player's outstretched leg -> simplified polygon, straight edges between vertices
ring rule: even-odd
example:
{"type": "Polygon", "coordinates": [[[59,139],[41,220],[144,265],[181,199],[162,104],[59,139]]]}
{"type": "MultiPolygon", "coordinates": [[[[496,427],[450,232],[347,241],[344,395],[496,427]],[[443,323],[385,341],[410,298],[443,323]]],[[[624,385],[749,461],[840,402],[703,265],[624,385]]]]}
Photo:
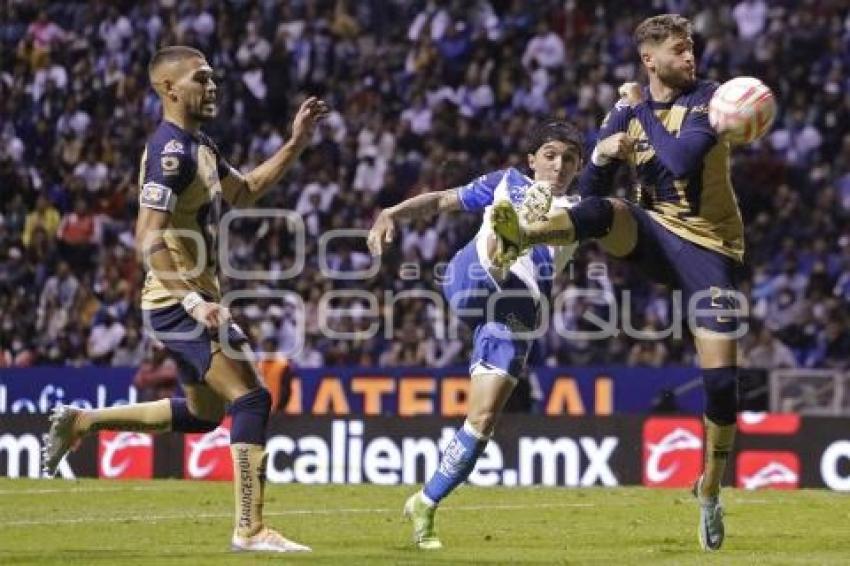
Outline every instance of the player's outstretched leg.
{"type": "Polygon", "coordinates": [[[50,428],[44,439],[43,456],[43,472],[49,476],[54,476],[63,457],[77,446],[85,435],[101,430],[109,430],[159,432],[170,430],[185,432],[205,432],[216,428],[217,422],[197,418],[189,412],[184,399],[166,399],[157,401],[97,409],[84,410],[68,405],[57,404],[50,416],[50,428]]]}

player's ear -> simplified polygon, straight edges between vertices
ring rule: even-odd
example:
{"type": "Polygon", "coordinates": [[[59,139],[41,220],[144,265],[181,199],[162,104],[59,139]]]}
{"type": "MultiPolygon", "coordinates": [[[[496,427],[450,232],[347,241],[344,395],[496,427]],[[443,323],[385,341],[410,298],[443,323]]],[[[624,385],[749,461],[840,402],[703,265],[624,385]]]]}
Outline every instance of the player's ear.
{"type": "Polygon", "coordinates": [[[640,57],[643,64],[648,70],[654,69],[654,59],[652,50],[646,48],[642,48],[640,52],[640,57]]]}
{"type": "Polygon", "coordinates": [[[527,155],[527,159],[528,165],[532,172],[536,170],[535,165],[535,154],[533,153],[528,153],[527,155]]]}

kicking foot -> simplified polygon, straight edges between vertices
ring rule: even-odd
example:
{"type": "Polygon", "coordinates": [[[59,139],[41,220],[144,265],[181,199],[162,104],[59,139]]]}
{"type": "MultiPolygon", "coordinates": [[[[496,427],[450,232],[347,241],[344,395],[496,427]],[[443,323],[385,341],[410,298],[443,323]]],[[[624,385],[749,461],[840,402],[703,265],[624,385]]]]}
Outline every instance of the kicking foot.
{"type": "Polygon", "coordinates": [[[292,552],[312,552],[311,548],[293,541],[286,538],[276,531],[267,527],[263,527],[257,534],[247,537],[241,537],[234,531],[231,543],[231,550],[238,552],[275,552],[279,553],[292,552]]]}
{"type": "Polygon", "coordinates": [[[505,240],[522,250],[524,246],[524,234],[517,211],[510,201],[504,200],[493,204],[491,209],[490,220],[491,226],[494,232],[505,240]]]}
{"type": "Polygon", "coordinates": [[[725,527],[723,522],[724,514],[724,510],[719,501],[719,497],[705,497],[701,495],[701,486],[703,478],[702,475],[694,485],[692,491],[693,495],[697,498],[700,506],[700,516],[698,528],[698,536],[700,545],[703,550],[711,552],[719,550],[723,543],[725,536],[725,527]]]}
{"type": "Polygon", "coordinates": [[[44,436],[44,445],[42,451],[42,467],[45,474],[50,477],[54,477],[63,458],[69,451],[76,449],[82,436],[75,431],[74,424],[82,410],[70,406],[59,404],[54,408],[49,420],[51,424],[48,432],[44,436]]]}
{"type": "Polygon", "coordinates": [[[430,505],[423,500],[421,490],[408,498],[404,507],[404,516],[413,523],[413,539],[414,543],[419,549],[428,550],[436,550],[441,549],[443,545],[437,536],[435,526],[435,520],[436,506],[430,505]]]}

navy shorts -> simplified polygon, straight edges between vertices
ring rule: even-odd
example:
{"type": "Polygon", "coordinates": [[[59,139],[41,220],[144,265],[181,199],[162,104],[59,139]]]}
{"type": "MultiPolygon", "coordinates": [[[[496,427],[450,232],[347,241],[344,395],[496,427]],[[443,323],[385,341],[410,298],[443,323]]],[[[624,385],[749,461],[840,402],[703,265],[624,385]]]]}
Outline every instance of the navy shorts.
{"type": "Polygon", "coordinates": [[[636,262],[649,278],[682,292],[682,313],[692,332],[698,328],[723,333],[734,333],[739,327],[741,317],[727,311],[741,309],[736,292],[744,265],[729,256],[710,250],[676,235],[654,219],[646,210],[636,205],[630,205],[638,227],[637,246],[625,259],[636,262]]]}
{"type": "Polygon", "coordinates": [[[504,280],[497,283],[480,263],[474,239],[452,257],[443,284],[443,293],[454,313],[473,330],[473,350],[470,362],[470,373],[474,372],[477,368],[492,369],[516,378],[522,376],[533,341],[529,335],[536,330],[539,323],[539,305],[523,282],[511,272],[504,280]]]}
{"type": "MultiPolygon", "coordinates": [[[[188,385],[201,383],[209,369],[213,352],[220,350],[218,333],[212,333],[189,315],[181,304],[156,309],[146,310],[143,314],[153,334],[166,348],[178,364],[180,382],[188,385]]],[[[227,329],[228,341],[232,347],[238,347],[247,342],[247,338],[237,324],[230,322],[227,329]]]]}

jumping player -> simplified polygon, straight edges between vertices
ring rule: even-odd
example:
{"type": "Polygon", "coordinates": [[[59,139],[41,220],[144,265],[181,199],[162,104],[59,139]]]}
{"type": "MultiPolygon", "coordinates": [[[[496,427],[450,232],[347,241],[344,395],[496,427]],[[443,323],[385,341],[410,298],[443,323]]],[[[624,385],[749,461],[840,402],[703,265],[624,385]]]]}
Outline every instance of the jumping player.
{"type": "MultiPolygon", "coordinates": [[[[498,206],[493,213],[494,230],[520,251],[536,243],[568,244],[596,237],[610,254],[638,263],[650,277],[682,291],[684,312],[693,333],[704,383],[706,441],[704,471],[693,488],[700,504],[699,543],[705,551],[719,550],[724,539],[723,509],[719,500],[721,481],[735,435],[737,406],[737,351],[739,302],[735,284],[744,255],[743,224],[730,178],[729,145],[709,123],[708,108],[717,83],[696,79],[690,21],[678,15],[668,14],[648,18],[636,28],[634,36],[650,84],[645,88],[631,81],[619,88],[622,97],[603,122],[598,143],[580,179],[581,203],[573,209],[558,211],[539,222],[524,224],[510,207],[498,206]],[[625,161],[634,169],[639,182],[636,203],[601,197],[610,190],[615,169],[625,161]]],[[[509,263],[510,253],[502,257],[509,263]]]]}
{"type": "Polygon", "coordinates": [[[147,327],[163,342],[177,362],[186,397],[88,411],[60,404],[53,413],[45,447],[45,472],[53,476],[62,458],[84,435],[101,430],[207,432],[215,429],[224,415],[226,402],[232,417],[231,450],[234,465],[235,527],[231,542],[232,550],[277,552],[310,551],[308,547],[289,540],[265,525],[262,517],[265,464],[264,449],[271,398],[250,360],[251,350],[243,333],[230,319],[230,313],[222,304],[217,272],[217,235],[223,200],[233,207],[250,206],[277,182],[294,163],[311,138],[316,123],[328,112],[324,102],[310,97],[300,107],[292,124],[292,137],[274,155],[244,176],[227,164],[213,142],[199,128],[218,114],[213,70],[202,53],[190,47],[174,46],[158,50],[149,64],[149,78],[163,105],[163,121],[147,141],[140,165],[140,209],[136,227],[137,250],[147,269],[141,305],[147,327]],[[227,356],[225,342],[242,355],[227,356]]]}
{"type": "Polygon", "coordinates": [[[435,528],[435,513],[440,502],[468,477],[493,433],[497,419],[523,371],[535,332],[541,324],[541,308],[547,308],[554,275],[564,269],[576,245],[558,246],[539,245],[529,248],[506,270],[493,265],[505,251],[499,247],[501,240],[493,234],[488,219],[493,203],[498,201],[522,214],[545,214],[549,209],[548,191],[540,184],[551,186],[553,208],[571,206],[575,201],[564,195],[581,166],[582,136],[575,127],[565,122],[552,122],[540,127],[530,135],[527,159],[533,180],[512,168],[488,173],[461,187],[416,196],[382,212],[376,220],[367,239],[373,255],[380,255],[394,239],[398,222],[431,217],[439,213],[460,210],[475,212],[484,210],[484,219],[478,234],[454,256],[445,272],[443,292],[452,309],[473,331],[474,346],[470,366],[471,382],[468,417],[442,455],[438,469],[422,489],[408,499],[404,507],[405,515],[412,520],[414,544],[421,549],[438,549],[442,547],[435,528]]]}

